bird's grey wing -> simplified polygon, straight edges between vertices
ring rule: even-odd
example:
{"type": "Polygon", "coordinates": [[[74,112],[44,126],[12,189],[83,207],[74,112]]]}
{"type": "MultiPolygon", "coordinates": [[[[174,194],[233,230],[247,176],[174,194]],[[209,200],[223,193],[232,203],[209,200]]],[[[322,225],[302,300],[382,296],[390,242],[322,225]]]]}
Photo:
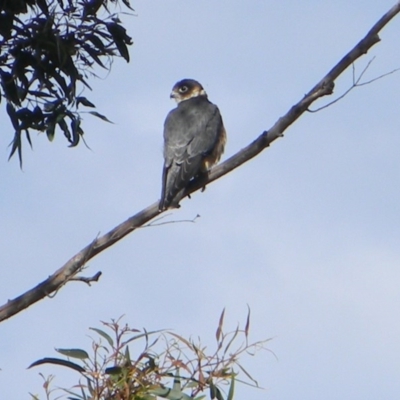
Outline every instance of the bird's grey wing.
{"type": "Polygon", "coordinates": [[[188,149],[195,134],[195,129],[192,128],[195,123],[193,112],[185,108],[179,107],[170,112],[166,119],[164,127],[164,160],[162,191],[160,205],[160,209],[168,208],[176,196],[178,204],[183,194],[183,191],[189,181],[196,172],[201,161],[201,156],[190,157],[188,154],[188,149]]]}
{"type": "Polygon", "coordinates": [[[176,109],[172,110],[167,117],[164,128],[164,155],[165,161],[163,173],[163,186],[160,207],[168,207],[174,198],[179,202],[184,190],[191,179],[199,173],[204,156],[210,152],[215,144],[216,140],[215,126],[220,115],[217,107],[205,99],[201,101],[195,101],[196,99],[186,101],[176,109]]]}
{"type": "Polygon", "coordinates": [[[221,115],[217,106],[209,102],[205,104],[201,113],[201,116],[198,123],[201,134],[195,134],[192,141],[190,143],[187,151],[190,158],[200,154],[204,157],[210,154],[214,149],[218,142],[222,130],[224,129],[221,115]]]}

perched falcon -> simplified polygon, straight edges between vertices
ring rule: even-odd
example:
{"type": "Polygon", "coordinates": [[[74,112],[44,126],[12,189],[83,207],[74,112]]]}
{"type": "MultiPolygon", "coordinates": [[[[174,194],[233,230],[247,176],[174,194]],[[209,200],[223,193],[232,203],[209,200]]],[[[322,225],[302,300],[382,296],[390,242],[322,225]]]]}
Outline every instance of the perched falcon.
{"type": "Polygon", "coordinates": [[[185,79],[176,83],[173,88],[170,97],[176,100],[178,106],[168,113],[164,125],[164,164],[162,178],[162,191],[159,206],[160,212],[169,208],[178,208],[179,204],[190,181],[201,174],[206,173],[214,164],[218,162],[223,152],[226,141],[226,135],[221,115],[217,106],[210,102],[204,89],[200,83],[191,79],[185,79]]]}

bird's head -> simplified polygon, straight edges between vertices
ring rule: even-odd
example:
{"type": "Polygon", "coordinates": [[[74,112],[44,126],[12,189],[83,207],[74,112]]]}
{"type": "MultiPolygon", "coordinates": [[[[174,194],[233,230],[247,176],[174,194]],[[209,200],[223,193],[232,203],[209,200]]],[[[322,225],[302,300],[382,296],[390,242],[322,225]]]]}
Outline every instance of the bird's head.
{"type": "Polygon", "coordinates": [[[200,83],[195,80],[191,79],[183,79],[175,84],[172,90],[170,97],[174,99],[178,104],[182,101],[184,101],[194,97],[201,96],[208,97],[204,89],[200,83]]]}

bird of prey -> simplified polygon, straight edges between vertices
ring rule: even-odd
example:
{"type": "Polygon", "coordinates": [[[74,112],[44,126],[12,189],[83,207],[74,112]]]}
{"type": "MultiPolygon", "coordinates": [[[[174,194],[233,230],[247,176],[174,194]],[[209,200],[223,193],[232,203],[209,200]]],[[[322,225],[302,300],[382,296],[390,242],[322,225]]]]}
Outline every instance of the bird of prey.
{"type": "Polygon", "coordinates": [[[190,181],[202,174],[207,173],[212,166],[218,162],[223,152],[226,141],[226,134],[221,115],[217,106],[210,102],[204,89],[200,83],[191,79],[185,79],[176,83],[173,88],[170,97],[176,100],[178,106],[168,113],[164,125],[164,164],[162,176],[162,192],[158,210],[163,211],[169,208],[178,208],[181,200],[190,181]]]}

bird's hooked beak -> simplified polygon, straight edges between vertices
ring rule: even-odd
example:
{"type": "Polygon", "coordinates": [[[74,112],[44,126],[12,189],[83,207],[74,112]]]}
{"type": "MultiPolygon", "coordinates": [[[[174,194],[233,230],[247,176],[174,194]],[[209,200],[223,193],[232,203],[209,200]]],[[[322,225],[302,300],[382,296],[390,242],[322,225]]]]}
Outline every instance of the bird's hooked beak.
{"type": "Polygon", "coordinates": [[[183,100],[181,96],[176,91],[172,91],[170,95],[170,98],[174,100],[178,104],[183,100]]]}
{"type": "Polygon", "coordinates": [[[178,104],[182,101],[184,100],[180,94],[174,90],[173,90],[169,96],[169,98],[175,100],[176,103],[178,104]]]}

